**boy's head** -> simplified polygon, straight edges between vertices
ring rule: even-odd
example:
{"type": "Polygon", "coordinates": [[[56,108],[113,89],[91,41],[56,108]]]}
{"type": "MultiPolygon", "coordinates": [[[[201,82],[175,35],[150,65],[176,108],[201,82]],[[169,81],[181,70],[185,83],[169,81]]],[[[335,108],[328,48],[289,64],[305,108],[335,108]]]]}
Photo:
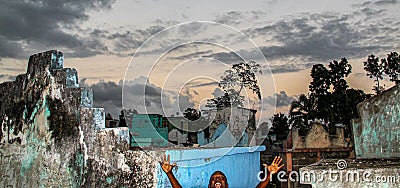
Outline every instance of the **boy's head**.
{"type": "Polygon", "coordinates": [[[226,177],[224,173],[220,171],[215,171],[211,176],[209,182],[208,188],[228,188],[228,183],[226,177]]]}

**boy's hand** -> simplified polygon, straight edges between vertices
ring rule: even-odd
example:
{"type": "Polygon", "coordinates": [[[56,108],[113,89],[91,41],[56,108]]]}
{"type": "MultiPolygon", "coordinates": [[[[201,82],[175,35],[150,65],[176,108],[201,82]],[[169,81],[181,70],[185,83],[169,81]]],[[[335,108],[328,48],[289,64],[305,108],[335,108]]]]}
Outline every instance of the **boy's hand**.
{"type": "Polygon", "coordinates": [[[172,171],[173,167],[177,166],[176,165],[176,163],[170,164],[170,157],[169,153],[167,157],[166,158],[166,154],[164,154],[162,162],[160,162],[160,164],[162,168],[162,170],[166,173],[168,173],[172,171]]]}
{"type": "Polygon", "coordinates": [[[285,164],[280,165],[281,161],[282,163],[282,158],[280,156],[276,156],[270,166],[266,165],[268,164],[263,164],[268,170],[269,173],[274,174],[278,172],[284,165],[285,164]]]}

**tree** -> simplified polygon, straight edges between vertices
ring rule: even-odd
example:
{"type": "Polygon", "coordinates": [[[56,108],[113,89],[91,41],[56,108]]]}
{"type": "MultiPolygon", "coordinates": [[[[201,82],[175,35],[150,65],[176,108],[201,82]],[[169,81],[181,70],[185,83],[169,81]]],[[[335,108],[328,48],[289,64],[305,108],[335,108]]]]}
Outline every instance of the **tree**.
{"type": "Polygon", "coordinates": [[[201,112],[199,112],[195,109],[191,108],[187,108],[183,114],[185,118],[189,119],[190,121],[194,121],[199,119],[201,116],[201,112]]]}
{"type": "Polygon", "coordinates": [[[218,109],[221,109],[225,107],[231,107],[232,102],[231,99],[230,95],[227,93],[226,92],[223,96],[211,99],[208,100],[208,105],[207,103],[206,107],[210,107],[212,108],[214,107],[218,109]]]}
{"type": "Polygon", "coordinates": [[[309,89],[311,93],[311,94],[319,96],[327,94],[329,91],[331,83],[330,80],[330,75],[328,70],[321,64],[314,64],[311,71],[312,82],[309,85],[309,89]]]}
{"type": "Polygon", "coordinates": [[[334,61],[329,63],[329,68],[330,68],[329,72],[330,78],[330,83],[332,84],[334,92],[344,93],[349,86],[348,87],[347,81],[343,78],[348,77],[348,75],[351,73],[352,67],[348,62],[349,61],[345,58],[342,58],[340,62],[339,62],[335,60],[334,61]]]}
{"type": "Polygon", "coordinates": [[[374,81],[376,84],[373,89],[374,90],[376,94],[380,94],[384,89],[380,84],[379,80],[383,80],[383,73],[389,77],[391,82],[392,81],[396,84],[400,83],[399,75],[400,73],[400,58],[397,52],[391,52],[388,54],[386,59],[382,58],[379,63],[379,58],[372,54],[368,57],[366,62],[364,62],[364,69],[367,73],[367,74],[370,78],[374,78],[374,81]]]}
{"type": "Polygon", "coordinates": [[[400,58],[397,52],[391,52],[391,53],[387,55],[387,59],[383,59],[381,60],[384,70],[385,74],[386,74],[390,77],[390,81],[395,82],[395,84],[396,84],[400,83],[399,77],[400,71],[400,58]]]}
{"type": "Polygon", "coordinates": [[[276,113],[278,114],[274,114],[270,119],[271,123],[272,123],[272,127],[271,129],[276,135],[277,140],[286,140],[287,136],[289,132],[289,123],[288,119],[285,114],[280,113],[276,113]]]}
{"type": "Polygon", "coordinates": [[[351,72],[352,68],[346,58],[342,58],[340,62],[335,60],[329,63],[329,69],[325,68],[323,64],[317,64],[313,66],[310,76],[312,77],[312,81],[309,86],[310,93],[307,95],[301,94],[298,100],[294,100],[290,106],[289,115],[291,125],[300,129],[299,131],[302,135],[306,134],[311,127],[309,122],[318,119],[326,121],[325,128],[331,131],[336,129],[336,124],[344,124],[347,128],[346,136],[350,134],[350,130],[349,128],[351,119],[358,117],[356,106],[358,103],[364,100],[369,96],[360,90],[348,89],[349,87],[345,79],[351,72]]]}
{"type": "Polygon", "coordinates": [[[230,70],[226,70],[224,74],[221,78],[222,79],[219,83],[219,87],[220,87],[229,95],[232,105],[237,106],[242,106],[244,97],[240,94],[244,88],[250,89],[253,93],[257,95],[258,99],[261,99],[261,94],[257,79],[256,78],[256,73],[261,73],[260,69],[260,65],[253,61],[248,62],[243,62],[236,64],[234,64],[230,70]]]}
{"type": "Polygon", "coordinates": [[[372,54],[368,57],[368,58],[366,62],[364,62],[364,69],[367,73],[367,76],[369,76],[369,78],[374,78],[374,81],[376,85],[373,89],[374,90],[376,94],[380,94],[384,89],[384,87],[380,86],[380,84],[379,80],[382,80],[383,78],[382,73],[383,75],[384,70],[384,66],[379,62],[379,58],[372,54]]]}
{"type": "Polygon", "coordinates": [[[301,94],[297,100],[292,101],[289,112],[289,122],[292,127],[294,127],[298,128],[301,135],[305,135],[311,127],[308,123],[308,121],[313,119],[315,118],[314,111],[315,111],[312,96],[307,97],[306,95],[302,94],[301,94]]]}

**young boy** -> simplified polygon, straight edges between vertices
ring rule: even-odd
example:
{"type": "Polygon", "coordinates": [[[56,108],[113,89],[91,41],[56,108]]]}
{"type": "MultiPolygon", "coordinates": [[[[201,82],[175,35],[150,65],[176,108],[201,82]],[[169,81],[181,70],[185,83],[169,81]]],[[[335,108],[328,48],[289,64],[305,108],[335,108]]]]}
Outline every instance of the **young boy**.
{"type": "MultiPolygon", "coordinates": [[[[268,170],[269,175],[267,175],[267,178],[259,183],[256,188],[264,188],[268,185],[271,175],[277,173],[284,165],[285,164],[280,165],[281,161],[282,163],[282,159],[279,155],[277,158],[276,156],[271,164],[272,165],[263,164],[268,170]]],[[[170,164],[170,156],[166,157],[165,153],[163,159],[163,160],[160,164],[163,170],[167,175],[173,188],[180,188],[182,187],[179,183],[175,177],[172,172],[173,167],[177,166],[174,162],[174,164],[170,164]]],[[[228,188],[228,183],[226,177],[224,173],[220,171],[215,171],[211,176],[209,181],[208,188],[228,188]]]]}

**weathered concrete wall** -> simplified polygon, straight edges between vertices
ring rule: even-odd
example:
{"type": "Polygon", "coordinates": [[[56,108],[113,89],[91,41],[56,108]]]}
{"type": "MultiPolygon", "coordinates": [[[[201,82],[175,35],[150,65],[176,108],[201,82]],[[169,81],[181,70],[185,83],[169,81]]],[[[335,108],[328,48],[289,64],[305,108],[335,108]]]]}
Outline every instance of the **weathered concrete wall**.
{"type": "Polygon", "coordinates": [[[355,120],[352,122],[356,157],[361,158],[367,159],[370,158],[400,158],[400,102],[400,85],[397,85],[379,95],[359,104],[358,109],[361,119],[355,120]]]}
{"type": "Polygon", "coordinates": [[[337,127],[337,130],[335,135],[330,135],[326,129],[324,129],[322,124],[318,122],[314,123],[311,129],[306,136],[300,136],[298,132],[298,129],[294,128],[291,129],[293,148],[293,149],[314,148],[329,148],[342,147],[346,147],[350,144],[345,140],[344,135],[343,128],[341,127],[337,127]]]}
{"type": "Polygon", "coordinates": [[[220,124],[228,125],[227,126],[230,133],[229,134],[233,135],[234,141],[229,145],[233,146],[236,143],[241,143],[241,146],[254,146],[256,143],[255,136],[253,140],[253,136],[256,130],[255,120],[255,116],[256,110],[249,109],[240,107],[226,107],[226,108],[215,110],[204,112],[207,113],[207,122],[211,122],[209,128],[210,138],[200,138],[205,140],[208,139],[213,138],[220,124]],[[243,144],[243,140],[247,140],[247,142],[243,144]],[[243,135],[246,135],[246,138],[243,139],[243,135]]]}
{"type": "Polygon", "coordinates": [[[135,187],[154,187],[156,182],[154,169],[158,163],[144,151],[129,151],[129,132],[127,128],[105,129],[104,120],[104,109],[98,108],[92,108],[93,100],[93,94],[89,89],[79,88],[77,71],[75,69],[63,68],[63,53],[56,51],[50,51],[33,55],[29,59],[27,73],[16,77],[15,81],[0,84],[0,120],[1,124],[0,139],[0,187],[135,187]]]}

